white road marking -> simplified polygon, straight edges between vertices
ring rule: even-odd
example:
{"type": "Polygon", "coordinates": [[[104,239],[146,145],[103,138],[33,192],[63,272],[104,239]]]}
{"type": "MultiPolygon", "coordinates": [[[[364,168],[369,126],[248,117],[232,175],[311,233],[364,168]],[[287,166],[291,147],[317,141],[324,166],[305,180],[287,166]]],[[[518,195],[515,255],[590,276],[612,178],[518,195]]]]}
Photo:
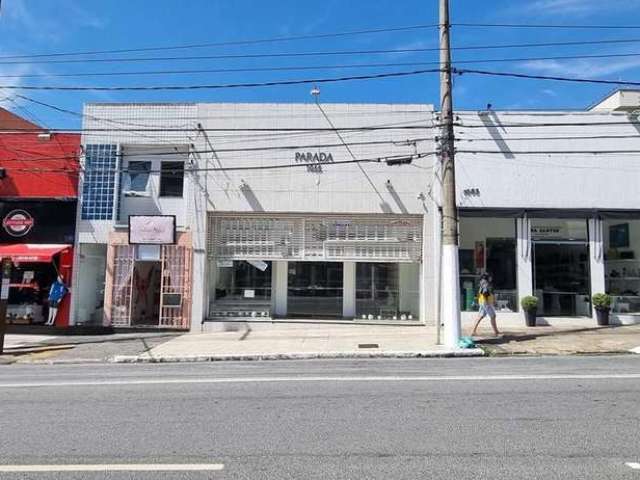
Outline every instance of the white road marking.
{"type": "Polygon", "coordinates": [[[640,470],[640,463],[628,462],[630,463],[626,463],[627,466],[633,469],[635,469],[640,470]]]}
{"type": "Polygon", "coordinates": [[[6,473],[27,472],[102,472],[125,471],[208,471],[220,471],[224,469],[224,464],[51,464],[49,465],[0,465],[0,472],[6,473]]]}
{"type": "Polygon", "coordinates": [[[163,378],[141,379],[103,380],[92,380],[6,383],[0,383],[0,389],[48,387],[57,387],[145,385],[192,384],[224,384],[247,383],[288,383],[311,382],[413,382],[498,381],[533,381],[556,380],[619,380],[640,379],[640,373],[636,374],[567,374],[533,375],[489,375],[481,376],[477,375],[465,376],[296,376],[264,377],[230,377],[208,378],[163,378]]]}

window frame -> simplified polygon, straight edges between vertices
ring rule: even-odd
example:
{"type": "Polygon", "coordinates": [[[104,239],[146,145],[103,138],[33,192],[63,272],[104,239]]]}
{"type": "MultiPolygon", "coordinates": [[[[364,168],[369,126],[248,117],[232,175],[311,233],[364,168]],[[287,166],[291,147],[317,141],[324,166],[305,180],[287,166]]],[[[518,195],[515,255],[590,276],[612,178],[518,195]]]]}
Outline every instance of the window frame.
{"type": "Polygon", "coordinates": [[[184,184],[185,162],[183,161],[169,160],[171,161],[162,161],[160,165],[160,170],[159,189],[158,196],[166,198],[184,198],[184,184]],[[175,180],[179,174],[180,178],[180,193],[176,194],[173,192],[166,193],[167,188],[165,182],[168,180],[175,180]],[[182,171],[177,172],[178,168],[182,171]],[[174,165],[170,167],[169,165],[174,165]]]}
{"type": "Polygon", "coordinates": [[[150,192],[150,182],[152,166],[152,162],[147,160],[137,160],[133,161],[129,161],[127,165],[128,188],[123,192],[125,196],[149,196],[150,192]],[[146,165],[146,172],[144,169],[136,170],[134,174],[138,174],[146,173],[146,180],[145,184],[144,189],[137,190],[132,188],[133,184],[132,173],[132,164],[139,165],[146,165]]]}

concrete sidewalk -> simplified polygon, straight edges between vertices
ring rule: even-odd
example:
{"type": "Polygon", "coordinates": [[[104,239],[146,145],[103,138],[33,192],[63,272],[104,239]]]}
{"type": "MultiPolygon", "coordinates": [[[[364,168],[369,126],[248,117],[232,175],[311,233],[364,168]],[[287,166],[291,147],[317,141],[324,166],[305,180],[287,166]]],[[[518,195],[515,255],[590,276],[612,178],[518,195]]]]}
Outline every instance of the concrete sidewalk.
{"type": "MultiPolygon", "coordinates": [[[[640,353],[640,325],[616,326],[599,327],[592,322],[568,322],[564,324],[560,321],[547,326],[540,326],[532,327],[508,325],[501,328],[502,337],[494,338],[488,325],[481,327],[478,332],[479,336],[475,338],[477,344],[489,355],[514,355],[518,354],[541,355],[598,354],[617,353],[640,353]]],[[[464,331],[469,333],[471,326],[465,325],[464,331]]]]}
{"type": "Polygon", "coordinates": [[[138,356],[115,356],[113,362],[160,362],[236,360],[297,359],[320,358],[431,357],[462,356],[479,356],[484,354],[480,349],[450,350],[436,344],[434,327],[416,326],[328,325],[317,324],[252,323],[248,324],[236,324],[237,330],[213,333],[187,334],[157,346],[138,356]]]}

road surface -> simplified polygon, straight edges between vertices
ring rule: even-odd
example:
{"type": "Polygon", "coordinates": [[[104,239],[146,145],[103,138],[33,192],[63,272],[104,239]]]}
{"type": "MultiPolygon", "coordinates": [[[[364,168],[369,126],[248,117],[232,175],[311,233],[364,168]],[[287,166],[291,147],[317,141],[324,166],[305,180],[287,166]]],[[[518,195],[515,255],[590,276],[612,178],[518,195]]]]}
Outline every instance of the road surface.
{"type": "Polygon", "coordinates": [[[640,479],[640,356],[607,357],[504,358],[396,360],[235,362],[200,364],[109,365],[10,365],[0,367],[0,479],[7,479],[381,479],[390,480],[428,478],[457,479],[640,479]]]}

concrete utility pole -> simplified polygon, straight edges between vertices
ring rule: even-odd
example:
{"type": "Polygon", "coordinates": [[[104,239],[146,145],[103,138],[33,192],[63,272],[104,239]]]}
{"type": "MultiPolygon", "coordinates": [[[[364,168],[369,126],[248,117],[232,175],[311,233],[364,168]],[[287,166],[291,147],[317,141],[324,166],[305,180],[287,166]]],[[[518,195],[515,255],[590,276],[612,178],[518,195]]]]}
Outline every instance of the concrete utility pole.
{"type": "Polygon", "coordinates": [[[453,118],[452,83],[450,37],[449,0],[440,0],[439,9],[440,27],[440,94],[441,105],[440,112],[441,135],[440,140],[443,202],[442,203],[442,229],[441,288],[442,297],[441,312],[441,320],[444,324],[444,341],[446,347],[453,348],[457,347],[461,329],[460,318],[459,270],[458,247],[458,219],[456,202],[455,169],[454,157],[455,153],[453,118]]]}

